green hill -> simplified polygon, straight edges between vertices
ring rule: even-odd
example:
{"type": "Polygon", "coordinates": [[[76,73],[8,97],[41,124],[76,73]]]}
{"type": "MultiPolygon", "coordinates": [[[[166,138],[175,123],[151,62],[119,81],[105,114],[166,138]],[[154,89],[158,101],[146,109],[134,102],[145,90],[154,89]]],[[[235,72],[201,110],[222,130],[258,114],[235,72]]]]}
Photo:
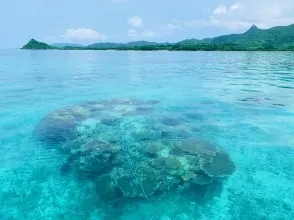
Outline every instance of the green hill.
{"type": "Polygon", "coordinates": [[[92,44],[87,46],[87,48],[96,49],[114,49],[122,46],[125,44],[119,43],[113,43],[109,42],[106,42],[102,43],[98,43],[92,44]]]}
{"type": "Polygon", "coordinates": [[[112,42],[98,43],[92,44],[86,47],[93,49],[114,49],[123,48],[136,47],[153,46],[157,45],[161,45],[161,43],[152,42],[146,41],[132,41],[134,42],[122,43],[110,43],[112,42]]]}
{"type": "Polygon", "coordinates": [[[48,44],[41,42],[38,41],[34,39],[31,39],[28,43],[23,46],[22,49],[32,49],[37,50],[52,49],[56,49],[56,47],[48,45],[48,44]]]}
{"type": "Polygon", "coordinates": [[[51,44],[51,46],[60,48],[67,47],[83,47],[85,46],[81,44],[69,43],[64,42],[66,43],[64,43],[60,42],[62,43],[57,43],[51,44]]]}
{"type": "Polygon", "coordinates": [[[217,46],[221,48],[229,47],[229,45],[233,46],[237,49],[248,50],[293,50],[294,42],[294,24],[287,26],[279,26],[264,30],[265,29],[260,29],[256,26],[254,24],[249,30],[242,34],[234,34],[221,36],[213,38],[209,38],[201,40],[193,39],[183,41],[176,44],[175,49],[178,48],[188,47],[195,48],[199,47],[202,45],[211,45],[212,47],[217,46]]]}
{"type": "Polygon", "coordinates": [[[66,45],[63,47],[55,47],[32,39],[21,49],[53,49],[76,50],[105,50],[109,49],[124,50],[175,50],[196,51],[200,50],[209,51],[281,51],[294,51],[294,24],[287,26],[279,26],[268,29],[259,29],[257,26],[253,25],[249,30],[242,34],[234,34],[221,36],[212,38],[208,38],[200,40],[196,39],[189,39],[181,41],[175,44],[169,43],[160,43],[144,41],[138,41],[126,43],[113,43],[109,42],[92,44],[87,46],[77,45],[66,45]]]}
{"type": "Polygon", "coordinates": [[[161,43],[152,42],[146,41],[131,41],[133,42],[129,42],[124,46],[131,46],[135,47],[140,46],[148,46],[161,45],[161,43]]]}

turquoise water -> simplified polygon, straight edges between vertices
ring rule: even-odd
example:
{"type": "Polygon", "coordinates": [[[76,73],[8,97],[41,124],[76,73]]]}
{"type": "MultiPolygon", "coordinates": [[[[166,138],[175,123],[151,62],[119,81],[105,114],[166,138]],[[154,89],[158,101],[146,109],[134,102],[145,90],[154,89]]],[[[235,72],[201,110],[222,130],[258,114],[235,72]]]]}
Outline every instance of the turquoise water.
{"type": "MultiPolygon", "coordinates": [[[[192,219],[294,219],[294,57],[294,53],[238,52],[127,52],[105,51],[37,51],[0,50],[0,219],[192,219]],[[141,100],[155,100],[159,103],[152,107],[152,113],[148,113],[149,104],[142,117],[148,118],[140,124],[141,116],[129,119],[118,125],[101,127],[102,135],[107,136],[104,131],[117,132],[115,136],[120,138],[119,145],[131,168],[137,166],[137,162],[130,150],[137,152],[134,146],[145,146],[146,142],[131,143],[127,137],[134,128],[128,125],[158,127],[164,126],[161,118],[168,117],[168,129],[180,128],[183,132],[168,139],[167,144],[174,143],[190,136],[208,141],[222,151],[227,153],[236,166],[236,172],[221,180],[221,187],[208,187],[208,194],[206,188],[189,189],[188,193],[180,190],[183,186],[158,195],[113,201],[103,201],[97,192],[97,180],[100,174],[89,177],[82,172],[78,175],[72,168],[65,169],[64,165],[68,159],[68,154],[59,152],[64,143],[40,141],[36,136],[36,127],[48,113],[92,101],[99,103],[103,100],[124,99],[141,100]],[[192,117],[186,117],[189,112],[192,117]]],[[[141,157],[138,163],[154,160],[146,155],[141,157]]],[[[91,118],[87,118],[90,127],[95,122],[91,118]]],[[[161,136],[155,141],[164,141],[161,136]]]]}

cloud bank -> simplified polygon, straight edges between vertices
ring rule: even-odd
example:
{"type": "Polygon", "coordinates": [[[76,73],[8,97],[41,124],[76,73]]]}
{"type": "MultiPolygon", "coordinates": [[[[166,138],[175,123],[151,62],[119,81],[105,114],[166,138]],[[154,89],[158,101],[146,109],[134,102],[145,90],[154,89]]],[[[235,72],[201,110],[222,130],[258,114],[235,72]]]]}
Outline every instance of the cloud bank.
{"type": "Polygon", "coordinates": [[[136,16],[134,16],[128,19],[128,23],[129,25],[134,27],[136,28],[140,28],[144,26],[143,21],[140,17],[136,16]]]}
{"type": "Polygon", "coordinates": [[[61,35],[61,39],[62,38],[66,40],[91,40],[104,41],[106,38],[106,36],[102,33],[96,31],[92,29],[86,28],[79,28],[75,29],[67,29],[65,33],[66,34],[61,35]]]}

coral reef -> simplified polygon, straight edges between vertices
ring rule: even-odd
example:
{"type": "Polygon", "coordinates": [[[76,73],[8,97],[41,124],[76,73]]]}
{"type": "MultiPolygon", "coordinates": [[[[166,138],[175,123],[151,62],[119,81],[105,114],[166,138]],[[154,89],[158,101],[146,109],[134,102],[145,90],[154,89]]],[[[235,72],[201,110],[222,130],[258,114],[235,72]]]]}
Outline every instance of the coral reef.
{"type": "Polygon", "coordinates": [[[189,154],[194,155],[203,154],[211,156],[215,156],[217,149],[214,145],[208,142],[201,140],[193,138],[192,139],[190,138],[191,139],[186,139],[180,142],[177,147],[179,151],[182,151],[189,154]]]}
{"type": "Polygon", "coordinates": [[[158,155],[161,150],[165,147],[162,143],[158,142],[153,142],[155,143],[150,143],[147,148],[146,151],[147,152],[149,156],[154,157],[158,155]]]}
{"type": "Polygon", "coordinates": [[[136,169],[136,174],[135,179],[133,176],[129,175],[119,177],[116,181],[124,196],[127,197],[143,197],[150,196],[155,193],[159,185],[158,182],[158,177],[154,170],[152,168],[145,166],[138,166],[136,169]]]}
{"type": "Polygon", "coordinates": [[[45,116],[36,127],[35,133],[39,139],[46,141],[55,141],[62,142],[58,145],[54,145],[67,159],[61,169],[62,174],[72,173],[85,176],[95,182],[97,195],[106,202],[112,202],[119,199],[134,198],[155,198],[157,194],[164,195],[173,190],[187,189],[192,191],[196,188],[207,186],[224,179],[235,171],[235,165],[226,152],[222,151],[212,143],[199,138],[188,128],[194,126],[186,126],[186,121],[167,115],[162,118],[160,108],[157,112],[157,105],[159,101],[154,100],[148,101],[137,99],[113,99],[85,103],[60,109],[45,116]]]}
{"type": "Polygon", "coordinates": [[[106,174],[102,176],[96,181],[96,190],[100,197],[105,201],[112,201],[121,197],[122,197],[122,194],[120,190],[117,185],[113,182],[111,176],[107,174],[106,174]]]}
{"type": "Polygon", "coordinates": [[[218,152],[212,159],[212,160],[209,164],[209,162],[201,164],[201,168],[208,176],[213,177],[219,177],[228,176],[232,174],[235,170],[235,165],[233,162],[225,152],[218,152]]]}
{"type": "Polygon", "coordinates": [[[171,117],[164,117],[162,121],[162,122],[164,125],[173,126],[177,126],[181,124],[181,123],[178,119],[171,117]]]}

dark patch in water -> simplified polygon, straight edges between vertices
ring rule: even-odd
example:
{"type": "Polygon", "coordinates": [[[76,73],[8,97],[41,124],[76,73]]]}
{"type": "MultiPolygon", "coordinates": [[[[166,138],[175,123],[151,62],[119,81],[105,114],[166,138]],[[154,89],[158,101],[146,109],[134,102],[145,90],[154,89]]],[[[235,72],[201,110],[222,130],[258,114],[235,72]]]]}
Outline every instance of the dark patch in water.
{"type": "Polygon", "coordinates": [[[146,104],[155,105],[160,103],[160,101],[156,100],[149,100],[151,101],[146,101],[146,104]]]}
{"type": "Polygon", "coordinates": [[[271,105],[278,106],[283,106],[284,107],[286,105],[282,104],[275,103],[271,105]]]}
{"type": "Polygon", "coordinates": [[[139,112],[145,113],[148,113],[153,111],[153,107],[151,106],[140,106],[135,109],[139,112]]]}
{"type": "Polygon", "coordinates": [[[177,119],[170,117],[164,117],[162,121],[163,124],[165,125],[172,126],[176,126],[181,124],[181,122],[177,119]]]}
{"type": "Polygon", "coordinates": [[[203,115],[201,113],[197,112],[189,112],[185,113],[185,116],[192,119],[203,119],[203,115]]]}
{"type": "Polygon", "coordinates": [[[241,89],[241,91],[250,92],[259,93],[263,93],[261,91],[257,90],[245,89],[241,89]]]}
{"type": "Polygon", "coordinates": [[[71,168],[70,164],[66,163],[63,165],[62,166],[60,170],[61,174],[64,175],[68,174],[71,170],[71,168]]]}
{"type": "Polygon", "coordinates": [[[81,151],[79,151],[73,154],[69,154],[71,155],[67,158],[67,163],[70,164],[71,164],[77,161],[78,159],[79,161],[79,158],[83,155],[81,151]]]}
{"type": "Polygon", "coordinates": [[[242,99],[239,99],[239,101],[247,102],[248,101],[258,101],[258,99],[256,98],[246,98],[242,99]]]}
{"type": "Polygon", "coordinates": [[[101,119],[101,123],[106,125],[113,126],[119,123],[119,118],[115,117],[106,117],[101,119]]]}

